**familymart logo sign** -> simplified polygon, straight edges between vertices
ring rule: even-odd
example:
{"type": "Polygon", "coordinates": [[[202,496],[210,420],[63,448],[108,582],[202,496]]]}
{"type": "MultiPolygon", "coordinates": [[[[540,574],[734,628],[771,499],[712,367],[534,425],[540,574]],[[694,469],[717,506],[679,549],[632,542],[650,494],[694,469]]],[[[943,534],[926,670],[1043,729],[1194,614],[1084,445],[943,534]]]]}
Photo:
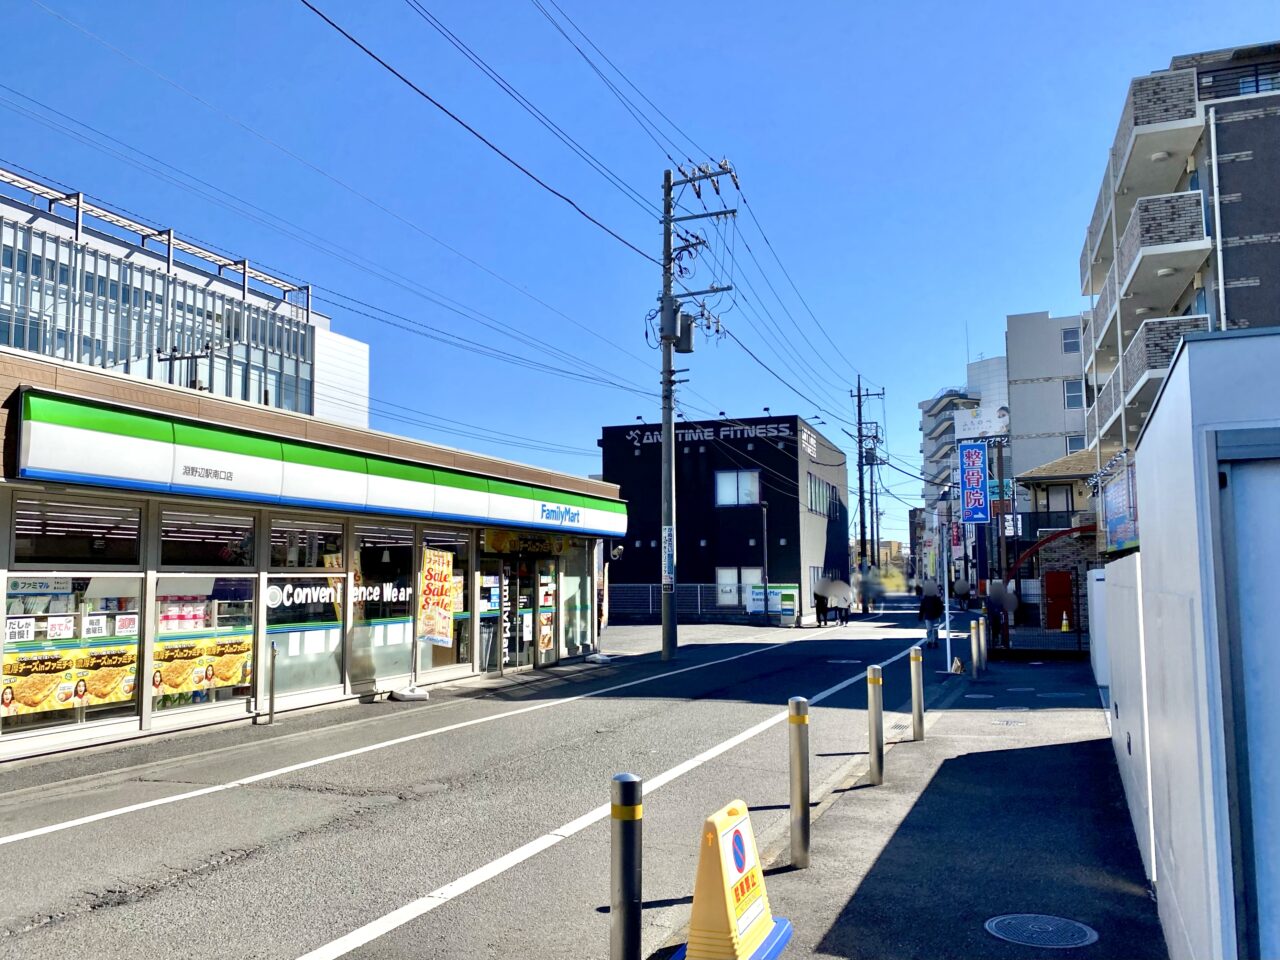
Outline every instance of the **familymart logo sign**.
{"type": "Polygon", "coordinates": [[[562,526],[569,525],[573,526],[582,525],[581,510],[567,507],[542,503],[540,507],[540,517],[542,521],[562,526]]]}

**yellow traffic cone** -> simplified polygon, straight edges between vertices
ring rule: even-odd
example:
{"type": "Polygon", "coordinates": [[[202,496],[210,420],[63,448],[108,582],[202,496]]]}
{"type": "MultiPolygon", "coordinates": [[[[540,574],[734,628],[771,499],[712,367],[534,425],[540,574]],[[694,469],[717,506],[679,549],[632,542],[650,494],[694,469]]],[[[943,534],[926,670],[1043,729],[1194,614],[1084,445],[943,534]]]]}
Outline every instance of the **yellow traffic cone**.
{"type": "Polygon", "coordinates": [[[1064,610],[1061,623],[1061,632],[1066,633],[1071,631],[1067,612],[1064,610]]]}

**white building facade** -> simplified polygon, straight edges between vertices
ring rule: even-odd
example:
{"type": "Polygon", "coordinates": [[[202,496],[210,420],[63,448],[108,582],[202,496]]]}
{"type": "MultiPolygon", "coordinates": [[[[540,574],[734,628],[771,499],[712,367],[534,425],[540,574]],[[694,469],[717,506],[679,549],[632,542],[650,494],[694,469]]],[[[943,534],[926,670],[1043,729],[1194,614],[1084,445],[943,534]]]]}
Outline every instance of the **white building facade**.
{"type": "Polygon", "coordinates": [[[311,309],[311,289],[182,239],[171,229],[158,229],[26,175],[0,168],[0,346],[283,410],[307,414],[348,426],[368,427],[369,362],[367,344],[331,331],[329,318],[311,309]]]}

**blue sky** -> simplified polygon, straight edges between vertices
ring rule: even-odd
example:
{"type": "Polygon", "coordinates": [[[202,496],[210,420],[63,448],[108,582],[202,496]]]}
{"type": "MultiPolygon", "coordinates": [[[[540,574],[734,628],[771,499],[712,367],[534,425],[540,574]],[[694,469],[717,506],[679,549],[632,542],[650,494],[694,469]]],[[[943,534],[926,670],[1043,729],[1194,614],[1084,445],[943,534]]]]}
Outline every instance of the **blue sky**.
{"type": "MultiPolygon", "coordinates": [[[[919,461],[916,402],[964,376],[966,323],[971,356],[1001,354],[1005,313],[1077,310],[1079,249],[1130,77],[1164,67],[1175,54],[1280,38],[1280,6],[1273,2],[918,3],[817,2],[785,6],[753,0],[702,17],[687,5],[559,0],[562,10],[698,145],[733,162],[758,220],[805,300],[802,304],[749,216],[712,244],[724,263],[732,240],[736,275],[702,260],[690,284],[734,280],[743,297],[717,304],[724,323],[768,365],[812,400],[802,400],[727,339],[700,341],[689,362],[691,412],[826,414],[824,431],[836,441],[856,368],[884,390],[889,450],[908,468],[919,461]],[[809,308],[839,344],[838,353],[817,328],[809,308]]],[[[0,157],[249,259],[518,358],[579,370],[590,363],[651,396],[553,375],[456,349],[340,308],[331,308],[335,329],[371,343],[375,427],[580,473],[597,471],[599,426],[657,417],[657,354],[646,347],[643,322],[659,291],[659,268],[580,218],[355,49],[296,0],[155,1],[7,0],[0,82],[372,261],[383,276],[345,255],[332,256],[0,105],[0,157]],[[437,432],[424,413],[577,449],[559,454],[437,432]],[[481,313],[517,339],[430,302],[425,288],[481,313]],[[138,62],[130,61],[41,7],[62,13],[138,62]]],[[[659,223],[543,129],[401,0],[314,0],[319,7],[512,156],[645,252],[659,255],[659,223]]],[[[531,1],[422,0],[422,5],[645,200],[657,203],[666,156],[531,1]]],[[[886,497],[885,538],[904,536],[906,507],[886,497]]],[[[889,486],[912,502],[920,484],[890,471],[889,486]]],[[[3,89],[0,97],[49,114],[3,89]]]]}

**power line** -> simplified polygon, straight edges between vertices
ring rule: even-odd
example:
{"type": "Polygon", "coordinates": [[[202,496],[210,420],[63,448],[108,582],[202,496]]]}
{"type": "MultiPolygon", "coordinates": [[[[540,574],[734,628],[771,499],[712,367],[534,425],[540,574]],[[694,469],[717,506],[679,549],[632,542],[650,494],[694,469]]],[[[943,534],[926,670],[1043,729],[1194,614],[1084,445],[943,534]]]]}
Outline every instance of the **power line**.
{"type": "MultiPolygon", "coordinates": [[[[629,78],[591,39],[565,11],[553,0],[547,0],[556,10],[614,71],[629,86],[665,121],[694,147],[696,152],[703,154],[714,163],[716,158],[701,147],[629,78]]],[[[677,152],[681,152],[677,146],[677,152]]]]}
{"type": "MultiPolygon", "coordinates": [[[[128,62],[150,74],[215,114],[337,186],[382,213],[398,221],[423,237],[479,270],[487,274],[547,310],[580,326],[584,326],[557,308],[527,290],[519,284],[444,241],[398,211],[382,203],[346,181],[302,156],[236,116],[203,98],[167,75],[111,43],[82,24],[49,6],[41,0],[30,0],[40,9],[128,62]]],[[[607,340],[613,347],[644,363],[648,362],[607,340]]]]}
{"type": "MultiPolygon", "coordinates": [[[[138,149],[84,122],[1,83],[0,87],[105,139],[152,161],[226,198],[212,195],[160,170],[150,167],[127,154],[97,142],[70,128],[24,108],[0,95],[0,104],[149,174],[308,246],[340,262],[357,267],[457,315],[508,336],[527,346],[539,346],[540,342],[511,325],[412,280],[335,242],[146,152],[138,149]],[[250,209],[240,209],[237,204],[250,209]]],[[[643,359],[630,353],[583,323],[565,315],[568,320],[609,345],[642,363],[643,359]]],[[[585,367],[596,369],[605,377],[637,385],[612,371],[584,359],[572,357],[585,367]]],[[[150,222],[148,217],[95,197],[102,205],[144,222],[150,222]]],[[[303,284],[302,279],[262,263],[276,274],[303,284]]],[[[193,239],[215,251],[218,247],[190,234],[193,239]]],[[[26,171],[37,177],[52,179],[34,171],[26,171]]],[[[16,169],[27,170],[17,164],[3,160],[16,169]]],[[[231,259],[239,259],[235,254],[221,249],[231,259]]],[[[68,184],[58,184],[64,189],[75,192],[68,184]]]]}
{"type": "Polygon", "coordinates": [[[660,264],[657,259],[646,253],[586,211],[574,200],[539,177],[424,90],[307,0],[298,0],[337,32],[417,94],[447,116],[512,166],[543,189],[564,202],[584,218],[634,252],[656,264],[660,264]]]}
{"type": "MultiPolygon", "coordinates": [[[[661,135],[678,154],[684,151],[653,124],[645,119],[642,113],[605,75],[586,53],[568,34],[559,23],[538,0],[532,0],[533,4],[563,37],[578,53],[657,147],[675,167],[677,163],[657,137],[661,135]]],[[[557,6],[557,10],[564,16],[563,11],[557,6]]]]}
{"type": "Polygon", "coordinates": [[[651,216],[657,213],[656,208],[606,164],[584,147],[549,117],[424,6],[417,0],[404,0],[410,8],[496,84],[512,99],[543,126],[634,203],[651,216]]]}
{"type": "Polygon", "coordinates": [[[785,386],[820,411],[836,420],[854,427],[856,425],[852,422],[832,412],[804,393],[781,376],[752,351],[727,327],[722,327],[724,333],[731,339],[759,365],[785,386]]]}

